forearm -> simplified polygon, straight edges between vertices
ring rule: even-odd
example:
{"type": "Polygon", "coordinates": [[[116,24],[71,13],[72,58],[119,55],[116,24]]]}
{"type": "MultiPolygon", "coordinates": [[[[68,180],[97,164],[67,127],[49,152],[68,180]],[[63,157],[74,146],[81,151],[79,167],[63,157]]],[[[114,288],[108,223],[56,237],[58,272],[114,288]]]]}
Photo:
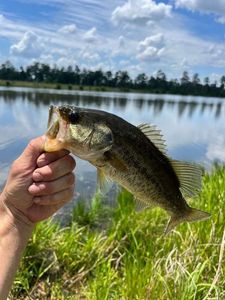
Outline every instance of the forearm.
{"type": "Polygon", "coordinates": [[[0,299],[2,300],[7,299],[8,293],[12,285],[14,277],[18,268],[19,263],[23,252],[31,235],[33,227],[31,223],[25,223],[20,220],[19,214],[13,214],[11,210],[4,205],[0,198],[0,262],[0,299]]]}

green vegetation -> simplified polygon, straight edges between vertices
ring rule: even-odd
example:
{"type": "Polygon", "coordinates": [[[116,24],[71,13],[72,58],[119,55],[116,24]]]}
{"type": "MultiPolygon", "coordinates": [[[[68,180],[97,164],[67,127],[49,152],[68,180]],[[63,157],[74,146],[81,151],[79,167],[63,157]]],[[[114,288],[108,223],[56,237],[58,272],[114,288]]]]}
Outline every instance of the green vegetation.
{"type": "Polygon", "coordinates": [[[191,79],[187,71],[184,71],[180,79],[174,79],[168,80],[166,74],[160,69],[155,76],[149,76],[144,73],[138,74],[135,78],[131,78],[126,70],[119,70],[114,74],[110,71],[104,71],[100,69],[95,71],[84,69],[81,70],[78,66],[71,66],[59,68],[57,66],[51,67],[49,65],[36,62],[31,65],[17,69],[8,61],[0,65],[0,84],[8,87],[16,85],[16,86],[49,87],[57,89],[66,88],[70,90],[73,89],[90,89],[101,91],[114,90],[114,89],[127,92],[132,91],[138,91],[151,93],[189,95],[197,95],[208,96],[225,97],[225,76],[221,76],[220,83],[216,82],[210,83],[209,77],[205,77],[202,84],[198,73],[193,74],[191,79]]]}
{"type": "Polygon", "coordinates": [[[127,192],[121,193],[118,198],[118,208],[110,209],[101,205],[98,196],[93,201],[91,207],[88,211],[80,203],[74,211],[71,223],[67,228],[61,228],[57,225],[50,222],[46,222],[38,225],[27,248],[20,270],[17,275],[10,299],[93,299],[100,300],[115,299],[192,300],[225,299],[225,269],[224,256],[225,234],[225,211],[224,207],[225,193],[225,167],[216,167],[211,174],[205,174],[203,180],[203,188],[201,194],[191,201],[191,205],[212,213],[212,218],[207,221],[181,225],[171,234],[166,237],[162,235],[168,216],[160,209],[147,210],[140,213],[134,212],[132,198],[127,192]]]}
{"type": "Polygon", "coordinates": [[[14,80],[10,81],[6,80],[0,80],[0,86],[7,87],[23,87],[39,89],[48,89],[63,90],[88,91],[109,92],[142,92],[146,92],[145,90],[141,90],[119,87],[96,86],[86,85],[67,84],[55,83],[42,82],[28,81],[20,81],[14,80]]]}

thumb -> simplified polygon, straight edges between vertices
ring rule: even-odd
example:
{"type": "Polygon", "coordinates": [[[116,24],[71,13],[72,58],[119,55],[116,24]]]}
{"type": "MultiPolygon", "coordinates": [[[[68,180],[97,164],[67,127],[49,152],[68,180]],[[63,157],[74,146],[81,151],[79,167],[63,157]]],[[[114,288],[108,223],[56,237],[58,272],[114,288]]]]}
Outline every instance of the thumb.
{"type": "Polygon", "coordinates": [[[41,155],[40,154],[44,152],[44,150],[45,136],[40,136],[30,141],[26,148],[25,148],[23,152],[18,159],[21,161],[22,161],[29,165],[31,164],[35,164],[36,165],[37,158],[41,155]]]}

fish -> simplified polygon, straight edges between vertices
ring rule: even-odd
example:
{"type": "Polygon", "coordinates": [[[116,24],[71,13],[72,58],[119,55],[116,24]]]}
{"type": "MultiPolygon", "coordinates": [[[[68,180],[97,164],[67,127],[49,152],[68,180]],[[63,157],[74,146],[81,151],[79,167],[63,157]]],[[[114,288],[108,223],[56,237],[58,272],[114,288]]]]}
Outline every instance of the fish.
{"type": "Polygon", "coordinates": [[[98,181],[101,186],[107,179],[113,180],[132,194],[138,210],[157,206],[163,209],[168,213],[170,217],[164,233],[167,234],[182,222],[191,222],[201,220],[205,220],[210,217],[210,213],[193,208],[188,205],[186,199],[193,197],[200,191],[201,187],[202,168],[196,164],[171,159],[167,153],[166,145],[160,130],[156,126],[144,123],[137,126],[130,123],[118,116],[105,111],[66,105],[60,106],[50,106],[49,113],[48,126],[44,148],[45,152],[57,151],[61,149],[66,149],[78,157],[89,162],[97,168],[98,181]]]}

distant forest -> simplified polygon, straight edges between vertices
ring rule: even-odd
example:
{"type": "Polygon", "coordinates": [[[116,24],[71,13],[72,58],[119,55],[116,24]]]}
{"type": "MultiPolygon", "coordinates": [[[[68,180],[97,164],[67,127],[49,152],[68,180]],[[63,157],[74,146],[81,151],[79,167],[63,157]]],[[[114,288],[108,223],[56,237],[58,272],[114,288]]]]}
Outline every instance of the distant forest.
{"type": "Polygon", "coordinates": [[[77,85],[81,89],[87,86],[100,87],[102,91],[105,88],[118,88],[123,91],[136,90],[153,93],[162,93],[186,95],[197,95],[208,96],[225,97],[225,76],[221,77],[220,82],[210,82],[209,76],[204,78],[202,83],[197,72],[196,74],[190,75],[187,70],[182,73],[181,78],[168,80],[166,74],[160,69],[155,76],[149,76],[144,73],[138,74],[135,78],[131,78],[129,74],[126,70],[120,70],[114,73],[110,71],[104,71],[100,69],[95,71],[86,69],[80,69],[79,66],[58,67],[57,66],[51,67],[47,64],[40,63],[36,62],[24,68],[24,67],[17,68],[9,61],[7,61],[0,65],[0,79],[6,81],[6,85],[10,86],[10,81],[38,82],[39,83],[52,83],[56,84],[56,88],[60,88],[60,84],[68,84],[68,88],[72,88],[72,85],[77,85]]]}

